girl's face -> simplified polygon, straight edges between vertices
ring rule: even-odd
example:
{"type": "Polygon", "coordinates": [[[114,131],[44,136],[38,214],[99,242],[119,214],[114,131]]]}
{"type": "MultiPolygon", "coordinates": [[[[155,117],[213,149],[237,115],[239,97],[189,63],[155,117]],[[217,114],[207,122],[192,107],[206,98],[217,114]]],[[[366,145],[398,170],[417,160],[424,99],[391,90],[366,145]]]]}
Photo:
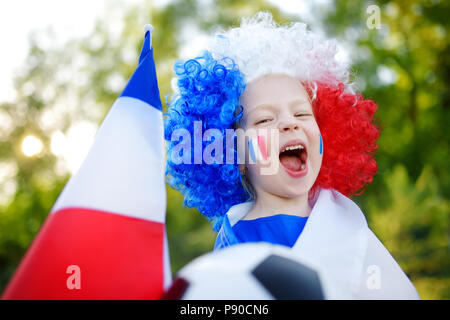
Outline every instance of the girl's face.
{"type": "Polygon", "coordinates": [[[286,198],[292,198],[307,194],[313,185],[321,168],[323,148],[320,131],[314,116],[308,93],[300,82],[292,77],[280,74],[271,74],[260,77],[248,84],[240,100],[243,107],[243,116],[238,126],[245,130],[254,129],[260,132],[266,130],[266,144],[267,150],[260,150],[267,153],[271,168],[276,168],[269,174],[262,174],[261,168],[268,165],[260,161],[254,164],[246,162],[248,177],[258,197],[264,193],[268,193],[286,198]],[[271,130],[278,130],[278,141],[271,141],[271,130]]]}

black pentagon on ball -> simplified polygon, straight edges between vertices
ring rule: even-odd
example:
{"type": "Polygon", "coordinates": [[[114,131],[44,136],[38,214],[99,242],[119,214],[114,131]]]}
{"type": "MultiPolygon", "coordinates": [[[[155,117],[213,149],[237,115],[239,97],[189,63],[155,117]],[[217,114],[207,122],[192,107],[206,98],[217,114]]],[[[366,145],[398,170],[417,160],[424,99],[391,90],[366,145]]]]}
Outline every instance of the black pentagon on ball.
{"type": "Polygon", "coordinates": [[[300,263],[284,257],[272,254],[262,261],[252,272],[252,273],[259,281],[271,294],[275,299],[282,300],[325,300],[324,295],[319,276],[316,271],[300,263]]]}

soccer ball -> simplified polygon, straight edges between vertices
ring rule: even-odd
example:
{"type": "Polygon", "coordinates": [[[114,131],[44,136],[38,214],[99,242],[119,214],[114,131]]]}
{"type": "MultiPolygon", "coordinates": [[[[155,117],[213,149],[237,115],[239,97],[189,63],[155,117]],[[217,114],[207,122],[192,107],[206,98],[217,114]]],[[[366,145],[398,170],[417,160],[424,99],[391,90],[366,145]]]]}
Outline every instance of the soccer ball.
{"type": "Polygon", "coordinates": [[[172,284],[165,293],[163,299],[202,300],[268,300],[277,299],[300,300],[321,300],[327,298],[318,268],[309,262],[299,259],[288,247],[261,242],[234,245],[221,250],[208,253],[193,260],[178,272],[172,284]]]}

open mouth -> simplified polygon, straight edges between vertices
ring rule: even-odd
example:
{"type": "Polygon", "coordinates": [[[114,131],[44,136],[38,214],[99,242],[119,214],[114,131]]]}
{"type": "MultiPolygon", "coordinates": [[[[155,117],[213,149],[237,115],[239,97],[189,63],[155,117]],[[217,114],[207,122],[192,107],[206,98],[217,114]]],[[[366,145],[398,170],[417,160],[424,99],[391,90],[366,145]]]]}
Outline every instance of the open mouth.
{"type": "Polygon", "coordinates": [[[307,151],[305,146],[301,142],[296,144],[290,144],[283,147],[279,155],[280,162],[287,172],[292,175],[296,176],[302,175],[306,173],[307,167],[307,151]]]}

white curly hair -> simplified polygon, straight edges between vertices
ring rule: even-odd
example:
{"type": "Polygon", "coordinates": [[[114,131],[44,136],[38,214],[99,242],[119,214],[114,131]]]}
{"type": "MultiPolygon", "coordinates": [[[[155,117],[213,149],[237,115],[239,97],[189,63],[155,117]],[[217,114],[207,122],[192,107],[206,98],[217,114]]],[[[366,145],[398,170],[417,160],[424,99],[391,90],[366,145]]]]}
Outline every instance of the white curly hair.
{"type": "Polygon", "coordinates": [[[208,43],[207,48],[211,53],[214,59],[219,60],[226,58],[232,58],[244,76],[247,84],[261,76],[273,73],[280,73],[289,75],[309,85],[315,95],[317,82],[333,85],[344,83],[346,92],[354,93],[353,85],[350,81],[349,65],[344,61],[338,61],[335,57],[338,50],[335,40],[327,40],[308,30],[306,24],[298,22],[292,22],[285,26],[279,25],[274,21],[271,12],[261,11],[249,18],[242,18],[240,27],[232,28],[226,31],[216,32],[213,38],[208,43]]]}

